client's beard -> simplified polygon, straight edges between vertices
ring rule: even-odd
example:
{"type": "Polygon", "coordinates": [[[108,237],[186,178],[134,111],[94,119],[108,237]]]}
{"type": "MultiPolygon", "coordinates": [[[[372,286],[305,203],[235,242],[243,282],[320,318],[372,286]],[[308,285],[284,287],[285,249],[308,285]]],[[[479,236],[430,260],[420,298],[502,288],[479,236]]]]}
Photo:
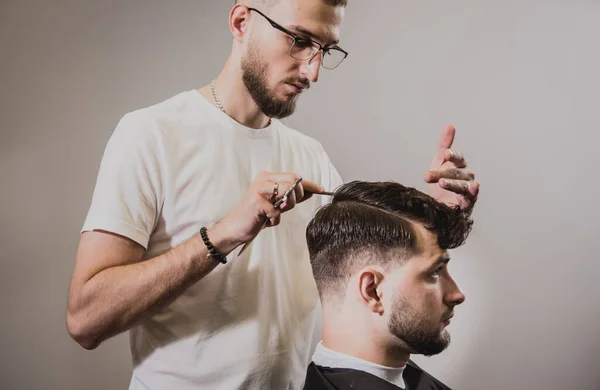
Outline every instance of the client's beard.
{"type": "Polygon", "coordinates": [[[440,332],[440,328],[430,329],[431,325],[425,320],[419,318],[416,312],[405,298],[395,299],[393,304],[391,318],[388,326],[391,333],[395,336],[403,341],[418,354],[429,356],[438,354],[447,348],[450,343],[450,334],[445,329],[440,332]]]}

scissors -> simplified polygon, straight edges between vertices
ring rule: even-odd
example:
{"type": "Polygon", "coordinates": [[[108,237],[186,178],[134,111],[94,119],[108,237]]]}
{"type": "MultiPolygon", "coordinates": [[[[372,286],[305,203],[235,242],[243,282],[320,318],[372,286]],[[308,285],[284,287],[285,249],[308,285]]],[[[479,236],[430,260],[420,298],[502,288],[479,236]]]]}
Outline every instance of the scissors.
{"type": "MultiPolygon", "coordinates": [[[[298,178],[284,194],[281,199],[273,203],[274,208],[278,208],[287,200],[290,195],[295,189],[298,184],[302,181],[302,177],[298,178]]],[[[244,244],[244,245],[240,251],[237,256],[239,257],[247,248],[253,240],[253,239],[244,244]]],[[[322,192],[318,193],[313,193],[315,194],[332,196],[335,194],[331,192],[322,192]]],[[[261,230],[264,229],[270,218],[265,218],[261,230]]]]}

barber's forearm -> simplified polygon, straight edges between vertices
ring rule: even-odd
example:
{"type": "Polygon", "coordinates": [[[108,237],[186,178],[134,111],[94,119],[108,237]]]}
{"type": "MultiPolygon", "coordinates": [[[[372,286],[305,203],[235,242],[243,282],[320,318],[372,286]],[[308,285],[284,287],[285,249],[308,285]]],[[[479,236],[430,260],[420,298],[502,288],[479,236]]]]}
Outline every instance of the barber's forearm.
{"type": "MultiPolygon", "coordinates": [[[[79,338],[78,342],[85,348],[92,349],[98,346],[101,342],[134,326],[141,321],[151,316],[172,302],[191,286],[207,275],[219,264],[217,260],[208,257],[208,251],[199,234],[197,234],[179,246],[160,256],[138,263],[110,268],[100,272],[84,284],[76,306],[79,338]]],[[[214,246],[225,255],[238,245],[218,232],[209,230],[208,234],[214,246]]]]}

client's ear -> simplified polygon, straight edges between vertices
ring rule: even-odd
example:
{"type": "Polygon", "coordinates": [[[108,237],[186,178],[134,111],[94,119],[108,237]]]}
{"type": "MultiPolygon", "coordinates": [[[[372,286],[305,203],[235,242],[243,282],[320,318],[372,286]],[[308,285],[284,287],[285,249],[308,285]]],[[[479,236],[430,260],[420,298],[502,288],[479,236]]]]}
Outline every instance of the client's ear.
{"type": "Polygon", "coordinates": [[[384,277],[382,271],[370,268],[361,271],[359,277],[360,296],[363,302],[368,306],[370,310],[383,316],[384,308],[381,300],[383,296],[383,290],[381,287],[384,277]]]}

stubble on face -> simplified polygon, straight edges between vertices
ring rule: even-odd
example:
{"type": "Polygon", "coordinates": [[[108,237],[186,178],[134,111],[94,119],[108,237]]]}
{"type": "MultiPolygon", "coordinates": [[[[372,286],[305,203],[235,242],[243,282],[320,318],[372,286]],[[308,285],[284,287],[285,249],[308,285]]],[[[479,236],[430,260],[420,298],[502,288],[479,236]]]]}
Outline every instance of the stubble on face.
{"type": "Polygon", "coordinates": [[[449,346],[451,339],[448,331],[442,328],[442,318],[434,320],[428,318],[424,315],[419,313],[410,303],[405,297],[394,298],[390,320],[388,326],[390,333],[407,344],[413,351],[413,353],[429,356],[439,354],[449,346]]]}
{"type": "Polygon", "coordinates": [[[241,65],[243,81],[251,96],[259,108],[267,117],[280,119],[287,117],[295,113],[298,96],[297,94],[289,96],[285,99],[278,98],[271,90],[269,86],[268,73],[269,68],[268,64],[262,57],[259,50],[258,44],[253,38],[249,43],[247,54],[242,58],[241,65]]]}

